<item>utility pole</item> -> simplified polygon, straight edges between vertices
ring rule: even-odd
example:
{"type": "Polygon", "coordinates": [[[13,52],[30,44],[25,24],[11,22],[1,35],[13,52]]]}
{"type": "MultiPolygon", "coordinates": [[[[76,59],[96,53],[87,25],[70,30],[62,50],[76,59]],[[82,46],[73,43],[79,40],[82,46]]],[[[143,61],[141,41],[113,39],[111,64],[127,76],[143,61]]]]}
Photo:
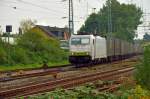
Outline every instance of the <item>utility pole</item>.
{"type": "Polygon", "coordinates": [[[69,32],[72,36],[74,33],[74,23],[73,10],[73,0],[69,0],[69,32]]]}
{"type": "Polygon", "coordinates": [[[89,12],[89,5],[87,1],[87,14],[86,18],[88,18],[89,12]]]}
{"type": "Polygon", "coordinates": [[[112,34],[112,17],[111,4],[111,0],[108,0],[108,35],[111,36],[112,34]]]}
{"type": "MultiPolygon", "coordinates": [[[[112,36],[112,17],[111,4],[111,0],[108,0],[108,35],[107,33],[106,38],[110,40],[111,42],[112,38],[111,40],[112,36]]],[[[115,46],[115,40],[113,40],[114,48],[115,46]]],[[[114,60],[112,59],[114,58],[110,58],[110,61],[114,60]]],[[[113,53],[115,56],[115,51],[113,53]]]]}

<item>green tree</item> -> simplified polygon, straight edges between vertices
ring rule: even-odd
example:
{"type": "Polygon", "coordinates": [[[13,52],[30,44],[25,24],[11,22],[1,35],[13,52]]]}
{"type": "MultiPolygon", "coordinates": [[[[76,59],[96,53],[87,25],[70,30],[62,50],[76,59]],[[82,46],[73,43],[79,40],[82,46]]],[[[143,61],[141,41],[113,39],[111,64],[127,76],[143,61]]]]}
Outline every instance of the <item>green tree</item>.
{"type": "Polygon", "coordinates": [[[79,31],[83,31],[95,33],[95,29],[100,36],[105,36],[109,35],[108,31],[108,27],[109,11],[109,5],[111,9],[112,29],[112,33],[111,35],[115,37],[130,41],[134,41],[133,40],[135,36],[135,30],[136,30],[138,25],[142,23],[140,20],[140,19],[142,16],[142,10],[139,8],[135,6],[137,5],[131,4],[122,4],[120,3],[116,0],[107,0],[105,5],[103,7],[97,14],[93,14],[88,17],[84,24],[79,31]],[[94,24],[95,22],[96,24],[96,25],[94,24]],[[109,4],[110,1],[110,6],[109,4]],[[93,28],[94,26],[94,30],[93,28]]]}
{"type": "Polygon", "coordinates": [[[100,23],[99,16],[97,14],[93,13],[94,14],[91,14],[87,20],[86,19],[85,25],[82,26],[80,30],[81,31],[87,32],[90,33],[94,33],[98,31],[100,31],[100,23]]]}
{"type": "Polygon", "coordinates": [[[20,26],[19,30],[21,31],[18,31],[22,33],[22,34],[27,32],[29,30],[34,27],[37,21],[35,20],[27,19],[25,19],[20,22],[20,26]]]}
{"type": "Polygon", "coordinates": [[[143,60],[141,64],[137,65],[137,71],[136,76],[137,80],[141,85],[150,90],[150,72],[149,74],[150,68],[150,45],[149,45],[145,47],[144,50],[144,56],[143,60]]]}

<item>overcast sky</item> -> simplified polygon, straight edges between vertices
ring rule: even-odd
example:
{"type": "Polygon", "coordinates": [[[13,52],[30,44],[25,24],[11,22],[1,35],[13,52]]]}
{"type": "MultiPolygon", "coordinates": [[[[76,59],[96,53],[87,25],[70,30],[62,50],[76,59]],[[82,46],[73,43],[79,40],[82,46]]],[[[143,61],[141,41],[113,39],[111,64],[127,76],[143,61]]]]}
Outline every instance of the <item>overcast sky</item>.
{"type": "MultiPolygon", "coordinates": [[[[1,25],[4,32],[5,32],[5,26],[8,25],[12,25],[13,27],[13,31],[16,32],[19,26],[19,22],[23,19],[33,19],[37,20],[38,23],[36,24],[43,25],[56,26],[61,27],[68,26],[68,0],[66,2],[62,2],[62,0],[0,0],[0,25],[1,25]],[[62,18],[65,17],[67,18],[62,18]]],[[[92,8],[96,8],[96,11],[98,11],[103,5],[106,1],[107,0],[74,0],[74,15],[75,27],[75,31],[77,31],[81,26],[84,22],[86,18],[89,14],[93,12],[92,8]]],[[[150,13],[150,0],[118,0],[119,2],[124,3],[133,3],[142,8],[146,13],[150,13]]],[[[143,33],[144,35],[144,30],[146,31],[149,29],[147,28],[139,28],[138,30],[139,38],[142,38],[143,33]]],[[[145,14],[148,15],[144,17],[144,20],[149,21],[150,21],[150,14],[145,14]]],[[[143,24],[147,26],[147,22],[143,24]]]]}

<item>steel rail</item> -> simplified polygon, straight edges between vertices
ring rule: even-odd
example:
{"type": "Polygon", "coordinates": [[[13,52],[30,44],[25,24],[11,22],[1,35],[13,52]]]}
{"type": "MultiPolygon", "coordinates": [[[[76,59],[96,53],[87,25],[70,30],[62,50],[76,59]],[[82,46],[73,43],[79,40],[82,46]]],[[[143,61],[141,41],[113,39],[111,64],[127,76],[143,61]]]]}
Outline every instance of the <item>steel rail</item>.
{"type": "Polygon", "coordinates": [[[38,93],[43,92],[54,90],[54,89],[59,87],[68,88],[76,86],[84,83],[89,82],[95,81],[100,79],[101,80],[108,80],[118,78],[118,76],[132,71],[134,70],[134,67],[123,67],[125,68],[111,70],[104,72],[98,72],[94,73],[82,74],[79,76],[69,77],[58,79],[51,81],[50,81],[43,83],[27,86],[22,87],[18,88],[5,91],[0,91],[0,97],[4,98],[8,98],[16,96],[24,96],[38,93]]]}

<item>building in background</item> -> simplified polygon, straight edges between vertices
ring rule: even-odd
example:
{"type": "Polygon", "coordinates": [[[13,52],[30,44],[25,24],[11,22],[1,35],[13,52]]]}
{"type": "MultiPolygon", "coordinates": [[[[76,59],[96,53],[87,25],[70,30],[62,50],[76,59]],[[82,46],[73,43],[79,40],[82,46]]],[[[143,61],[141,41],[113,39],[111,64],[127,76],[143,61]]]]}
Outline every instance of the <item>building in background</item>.
{"type": "Polygon", "coordinates": [[[41,31],[41,32],[46,34],[51,37],[56,38],[60,40],[60,47],[63,49],[69,49],[69,39],[71,35],[70,35],[68,31],[70,30],[67,28],[52,27],[48,26],[37,25],[30,30],[36,30],[41,31]]]}
{"type": "Polygon", "coordinates": [[[69,31],[68,33],[68,28],[64,28],[54,27],[47,26],[37,25],[34,27],[32,28],[35,29],[39,29],[37,30],[41,29],[39,30],[51,37],[58,38],[56,39],[63,40],[69,40],[70,36],[69,31]]]}

